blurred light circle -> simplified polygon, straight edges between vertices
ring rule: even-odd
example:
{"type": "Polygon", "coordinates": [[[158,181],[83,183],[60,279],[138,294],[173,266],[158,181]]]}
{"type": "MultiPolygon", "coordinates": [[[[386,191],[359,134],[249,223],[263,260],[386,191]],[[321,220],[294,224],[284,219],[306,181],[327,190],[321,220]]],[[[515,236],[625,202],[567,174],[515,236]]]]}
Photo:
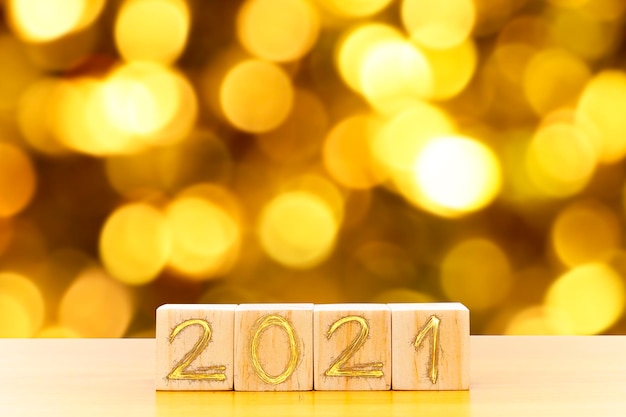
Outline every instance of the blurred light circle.
{"type": "Polygon", "coordinates": [[[154,280],[164,267],[170,254],[171,246],[171,235],[164,215],[154,207],[143,203],[131,203],[117,209],[108,218],[101,232],[100,239],[100,252],[101,258],[108,272],[115,278],[124,283],[134,285],[142,285],[154,280]]]}
{"type": "Polygon", "coordinates": [[[593,200],[574,202],[560,212],[552,226],[550,235],[553,247],[559,259],[566,265],[572,267],[577,265],[608,260],[621,247],[622,237],[620,221],[616,213],[602,203],[593,200]]]}
{"type": "Polygon", "coordinates": [[[13,216],[25,209],[33,198],[37,187],[37,177],[35,169],[28,155],[22,150],[16,146],[8,143],[0,142],[0,217],[8,217],[13,216]]]}
{"type": "Polygon", "coordinates": [[[237,33],[239,41],[251,54],[263,59],[279,62],[291,61],[301,58],[311,49],[317,39],[319,31],[319,19],[316,9],[306,0],[247,0],[240,8],[237,19],[237,33]]]}
{"type": "Polygon", "coordinates": [[[401,16],[404,26],[412,38],[414,40],[429,48],[442,49],[453,47],[460,44],[468,38],[474,26],[476,15],[474,0],[439,0],[435,1],[425,0],[403,0],[401,6],[401,16]]]}
{"type": "Polygon", "coordinates": [[[379,23],[365,23],[350,29],[342,36],[338,43],[335,60],[335,63],[344,82],[353,90],[360,93],[363,93],[362,78],[361,74],[365,60],[368,56],[371,50],[376,47],[379,43],[392,40],[402,40],[404,35],[396,28],[390,25],[379,23]]]}
{"type": "Polygon", "coordinates": [[[594,76],[586,85],[579,100],[577,110],[577,121],[582,128],[587,130],[594,142],[600,161],[606,163],[613,163],[622,159],[626,154],[626,120],[623,116],[622,110],[626,105],[626,73],[615,70],[604,70],[594,76]]]}
{"type": "Polygon", "coordinates": [[[289,267],[303,269],[312,267],[322,262],[329,255],[333,248],[338,230],[338,225],[332,210],[321,198],[308,192],[296,191],[281,194],[269,202],[264,208],[261,214],[258,231],[262,246],[268,255],[273,259],[289,267]]]}
{"type": "Polygon", "coordinates": [[[376,166],[377,162],[372,153],[371,145],[375,132],[375,123],[369,115],[355,115],[341,121],[331,129],[326,138],[323,149],[323,160],[326,167],[336,181],[349,188],[366,189],[377,185],[383,180],[381,172],[376,166]]]}
{"type": "Polygon", "coordinates": [[[574,334],[587,335],[597,334],[606,330],[619,320],[624,310],[626,289],[622,277],[610,267],[602,263],[591,263],[578,266],[567,272],[554,281],[548,290],[545,297],[545,305],[563,315],[568,319],[574,334]]]}
{"type": "Polygon", "coordinates": [[[499,306],[505,301],[512,287],[512,278],[510,262],[505,252],[490,240],[479,238],[474,238],[463,241],[451,248],[445,256],[441,265],[441,285],[445,295],[448,299],[462,302],[472,310],[483,311],[499,306]]]}
{"type": "Polygon", "coordinates": [[[316,0],[319,4],[331,13],[337,16],[345,18],[361,18],[375,15],[388,6],[393,0],[316,0]]]}
{"type": "Polygon", "coordinates": [[[393,114],[406,108],[423,99],[431,98],[434,89],[432,70],[424,53],[411,42],[402,40],[391,40],[383,42],[379,42],[366,53],[360,73],[363,95],[374,108],[382,113],[393,114]]]}
{"type": "Polygon", "coordinates": [[[209,279],[220,273],[226,272],[236,256],[239,247],[240,233],[239,227],[231,215],[221,207],[208,200],[196,197],[181,197],[172,202],[166,210],[166,215],[172,235],[172,246],[169,263],[175,269],[187,276],[198,279],[209,279]]]}
{"type": "Polygon", "coordinates": [[[224,79],[220,88],[220,102],[225,115],[229,122],[242,131],[253,133],[263,133],[276,128],[284,122],[292,109],[294,92],[291,81],[285,72],[279,67],[271,63],[259,60],[248,60],[238,64],[229,71],[224,79]]]}
{"type": "Polygon", "coordinates": [[[11,272],[0,273],[0,293],[12,298],[22,306],[29,316],[30,329],[28,330],[29,337],[34,335],[41,327],[45,318],[45,301],[42,292],[38,286],[25,276],[11,272]]]}
{"type": "Polygon", "coordinates": [[[182,0],[127,0],[120,6],[114,29],[115,42],[122,56],[128,61],[152,61],[164,64],[169,64],[175,61],[181,54],[186,44],[190,25],[190,17],[187,3],[182,0]]]}
{"type": "Polygon", "coordinates": [[[501,185],[501,174],[500,165],[494,153],[483,144],[473,139],[456,136],[443,136],[434,138],[423,146],[415,162],[414,173],[419,191],[421,195],[421,201],[426,209],[447,217],[453,217],[481,209],[493,201],[499,192],[501,185]]]}
{"type": "Polygon", "coordinates": [[[133,317],[134,307],[130,292],[125,286],[109,277],[102,271],[98,269],[87,269],[78,276],[66,291],[61,300],[58,313],[59,325],[72,330],[82,337],[114,338],[123,337],[133,317]]]}
{"type": "Polygon", "coordinates": [[[34,326],[27,308],[16,299],[6,294],[0,293],[0,338],[24,338],[33,336],[33,330],[34,326]]]}
{"type": "Polygon", "coordinates": [[[49,42],[82,29],[92,23],[98,17],[102,10],[105,2],[104,0],[8,0],[9,22],[18,36],[25,41],[34,42],[49,42]]]}

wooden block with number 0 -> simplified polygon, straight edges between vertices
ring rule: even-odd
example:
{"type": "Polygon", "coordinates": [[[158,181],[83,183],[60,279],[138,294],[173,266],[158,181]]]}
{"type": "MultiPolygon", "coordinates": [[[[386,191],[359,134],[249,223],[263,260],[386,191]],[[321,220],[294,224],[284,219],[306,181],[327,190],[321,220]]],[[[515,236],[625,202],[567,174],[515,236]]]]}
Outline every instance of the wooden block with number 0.
{"type": "Polygon", "coordinates": [[[392,348],[393,363],[392,390],[469,390],[469,310],[460,303],[417,303],[415,304],[389,304],[392,312],[392,327],[393,331],[392,348]]]}
{"type": "Polygon", "coordinates": [[[215,305],[168,304],[158,308],[156,314],[157,373],[156,378],[156,390],[233,390],[234,313],[237,306],[233,304],[215,305]]]}
{"type": "Polygon", "coordinates": [[[315,305],[314,316],[315,357],[314,362],[314,386],[316,390],[389,390],[391,385],[391,316],[389,307],[384,304],[328,304],[330,305],[315,305]]]}
{"type": "Polygon", "coordinates": [[[234,385],[236,391],[292,391],[313,390],[313,335],[312,330],[313,304],[301,304],[245,304],[238,307],[235,314],[235,362],[234,385]]]}

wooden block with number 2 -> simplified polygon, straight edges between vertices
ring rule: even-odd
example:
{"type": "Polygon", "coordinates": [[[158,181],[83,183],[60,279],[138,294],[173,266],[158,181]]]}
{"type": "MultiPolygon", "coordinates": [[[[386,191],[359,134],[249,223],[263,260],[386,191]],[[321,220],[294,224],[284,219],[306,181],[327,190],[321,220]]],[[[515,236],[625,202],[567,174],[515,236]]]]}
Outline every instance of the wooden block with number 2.
{"type": "Polygon", "coordinates": [[[389,307],[385,304],[328,304],[330,305],[315,305],[314,316],[315,352],[314,367],[314,389],[319,390],[389,390],[391,386],[391,316],[389,307]]]}
{"type": "Polygon", "coordinates": [[[469,390],[469,310],[460,303],[417,303],[415,304],[389,304],[392,312],[392,354],[393,358],[392,389],[397,390],[469,390]]]}
{"type": "Polygon", "coordinates": [[[168,304],[158,308],[156,314],[156,342],[157,346],[156,383],[156,390],[233,390],[234,313],[237,305],[231,304],[216,305],[168,304]]]}

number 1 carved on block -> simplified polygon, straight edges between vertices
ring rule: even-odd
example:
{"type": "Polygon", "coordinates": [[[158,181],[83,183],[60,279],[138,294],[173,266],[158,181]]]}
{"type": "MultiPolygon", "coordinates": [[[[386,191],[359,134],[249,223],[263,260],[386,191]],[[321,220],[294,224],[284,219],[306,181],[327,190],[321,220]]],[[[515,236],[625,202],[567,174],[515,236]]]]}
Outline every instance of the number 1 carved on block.
{"type": "Polygon", "coordinates": [[[200,319],[189,319],[177,325],[172,331],[169,337],[170,345],[180,332],[187,327],[196,325],[202,327],[203,333],[195,344],[174,367],[171,372],[167,375],[167,379],[172,380],[212,380],[223,381],[227,378],[224,373],[226,366],[218,366],[202,367],[195,370],[187,370],[191,364],[206,348],[211,340],[212,334],[211,326],[206,320],[200,319]]]}
{"type": "Polygon", "coordinates": [[[429,374],[430,380],[434,385],[437,381],[438,376],[439,354],[439,340],[440,324],[441,320],[437,317],[433,315],[419,332],[416,337],[414,344],[415,350],[418,351],[422,344],[428,333],[432,332],[430,355],[430,365],[429,374]]]}

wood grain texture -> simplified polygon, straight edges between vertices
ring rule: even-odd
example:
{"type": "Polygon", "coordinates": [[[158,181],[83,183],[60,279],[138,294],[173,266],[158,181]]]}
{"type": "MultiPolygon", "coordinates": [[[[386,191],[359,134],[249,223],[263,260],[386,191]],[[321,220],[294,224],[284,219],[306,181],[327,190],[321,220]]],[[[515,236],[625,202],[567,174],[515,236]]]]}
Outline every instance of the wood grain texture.
{"type": "Polygon", "coordinates": [[[418,303],[414,304],[389,304],[392,314],[392,390],[469,390],[470,349],[469,344],[470,335],[469,310],[460,303],[418,303]]]}
{"type": "Polygon", "coordinates": [[[243,304],[238,307],[235,314],[235,364],[234,381],[235,389],[239,391],[304,391],[313,389],[313,335],[312,331],[313,311],[313,304],[305,303],[301,304],[243,304]]]}
{"type": "Polygon", "coordinates": [[[365,416],[510,417],[613,417],[626,415],[626,336],[584,336],[572,337],[471,336],[471,391],[382,391],[218,392],[155,392],[155,339],[0,339],[0,416],[15,417],[109,417],[155,417],[260,416],[278,417],[311,416],[330,416],[361,417],[365,416]]]}
{"type": "Polygon", "coordinates": [[[234,315],[237,305],[231,304],[168,304],[158,308],[156,314],[156,342],[157,346],[156,371],[156,390],[233,390],[234,315]]]}
{"type": "Polygon", "coordinates": [[[330,304],[326,305],[315,305],[314,314],[314,389],[319,390],[388,390],[391,386],[391,316],[389,307],[385,304],[330,304]]]}

